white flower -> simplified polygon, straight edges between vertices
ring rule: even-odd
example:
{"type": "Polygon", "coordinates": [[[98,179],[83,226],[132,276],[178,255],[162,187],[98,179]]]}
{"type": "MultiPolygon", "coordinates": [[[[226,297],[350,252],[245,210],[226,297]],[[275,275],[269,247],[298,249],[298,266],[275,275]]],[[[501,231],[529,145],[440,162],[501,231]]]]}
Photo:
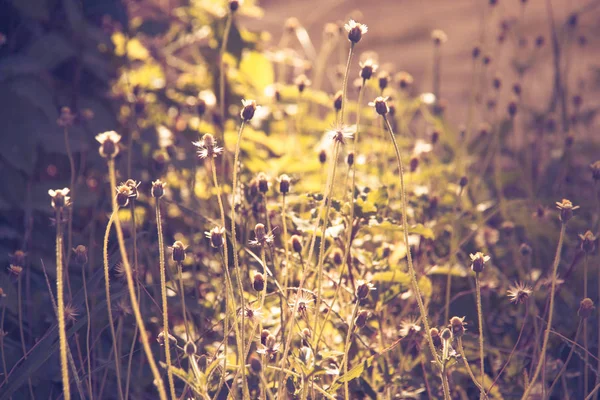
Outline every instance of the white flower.
{"type": "Polygon", "coordinates": [[[354,135],[355,130],[349,127],[345,126],[340,126],[342,127],[335,128],[326,132],[326,136],[333,141],[338,142],[343,145],[345,144],[346,140],[352,139],[354,135]]]}

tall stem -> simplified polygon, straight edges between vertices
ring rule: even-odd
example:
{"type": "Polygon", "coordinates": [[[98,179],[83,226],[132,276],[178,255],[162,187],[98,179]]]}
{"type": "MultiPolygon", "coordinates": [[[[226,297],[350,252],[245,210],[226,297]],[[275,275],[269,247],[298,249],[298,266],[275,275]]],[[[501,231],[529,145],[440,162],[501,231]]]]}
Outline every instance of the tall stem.
{"type": "Polygon", "coordinates": [[[408,235],[407,207],[406,194],[404,179],[403,165],[399,149],[390,123],[386,116],[382,116],[387,127],[390,138],[393,144],[396,156],[400,179],[402,206],[402,220],[404,239],[407,250],[407,261],[411,283],[412,290],[416,298],[421,318],[425,328],[425,332],[429,346],[431,352],[435,362],[439,367],[442,367],[430,334],[430,328],[425,307],[422,299],[422,295],[417,281],[416,274],[413,264],[408,235]]]}
{"type": "Polygon", "coordinates": [[[354,50],[354,42],[351,42],[348,58],[345,71],[342,92],[343,93],[342,100],[342,105],[340,113],[339,123],[340,127],[344,122],[344,112],[347,100],[347,93],[348,79],[351,62],[353,56],[354,50]]]}
{"type": "Polygon", "coordinates": [[[164,249],[164,241],[160,208],[160,198],[156,198],[155,209],[158,236],[159,258],[159,263],[161,288],[163,323],[163,332],[165,355],[167,370],[167,374],[169,385],[171,398],[176,399],[177,397],[175,391],[171,360],[170,347],[168,316],[168,306],[166,280],[166,271],[164,249]]]}
{"type": "Polygon", "coordinates": [[[62,216],[60,211],[57,211],[56,218],[56,257],[57,279],[57,303],[60,355],[61,371],[63,387],[63,396],[65,400],[70,400],[71,397],[70,392],[67,353],[67,341],[65,323],[63,275],[63,236],[61,226],[61,220],[62,216]]]}
{"type": "MultiPolygon", "coordinates": [[[[225,68],[224,57],[226,50],[233,19],[233,13],[229,11],[227,18],[225,27],[221,46],[219,54],[219,96],[220,116],[222,119],[223,124],[225,120],[225,68]]],[[[225,143],[225,136],[223,130],[223,143],[225,143]]]]}
{"type": "MultiPolygon", "coordinates": [[[[132,225],[133,247],[134,270],[136,273],[136,280],[135,280],[138,299],[141,294],[140,282],[139,278],[140,274],[138,263],[137,240],[137,227],[135,211],[135,199],[132,198],[130,202],[130,209],[132,225]]],[[[128,357],[127,372],[124,397],[127,400],[129,396],[129,388],[131,380],[131,370],[135,346],[137,342],[139,329],[136,323],[133,334],[128,357]]],[[[128,170],[130,170],[130,162],[128,163],[128,170]]],[[[128,156],[132,155],[130,150],[128,156]]],[[[130,144],[132,141],[130,135],[130,144]]],[[[128,173],[130,177],[130,171],[128,173]]]]}
{"type": "Polygon", "coordinates": [[[459,354],[460,354],[465,364],[465,366],[469,375],[471,379],[477,387],[481,390],[482,390],[482,385],[481,383],[477,381],[467,359],[462,342],[462,337],[458,337],[457,340],[459,354]]]}
{"type": "Polygon", "coordinates": [[[526,400],[527,399],[539,376],[542,368],[547,350],[548,342],[553,319],[555,294],[557,279],[557,271],[561,256],[561,252],[565,234],[566,227],[566,223],[561,223],[561,228],[557,247],[553,266],[551,290],[550,295],[549,310],[547,324],[544,334],[543,342],[539,361],[534,373],[522,397],[522,400],[526,400]]]}
{"type": "MultiPolygon", "coordinates": [[[[67,127],[64,127],[64,133],[65,147],[69,161],[70,169],[70,183],[69,192],[71,199],[71,203],[75,202],[74,201],[75,191],[75,167],[74,160],[70,145],[69,138],[69,132],[67,127]]],[[[68,268],[70,261],[72,249],[72,225],[73,207],[68,207],[68,219],[67,242],[67,255],[65,264],[68,268]]],[[[69,289],[70,292],[70,286],[69,289]]]]}
{"type": "MultiPolygon", "coordinates": [[[[161,400],[167,400],[167,395],[164,386],[163,381],[152,353],[148,336],[140,309],[135,290],[131,266],[129,263],[123,235],[118,214],[118,207],[115,196],[111,196],[114,220],[122,260],[125,270],[131,303],[136,321],[139,327],[141,339],[146,356],[161,400]]],[[[116,179],[115,168],[113,159],[108,159],[109,176],[111,188],[116,188],[116,179]]]]}
{"type": "Polygon", "coordinates": [[[184,319],[184,324],[187,338],[187,341],[191,340],[191,334],[187,317],[187,312],[185,300],[185,295],[183,281],[182,267],[182,263],[178,261],[177,265],[179,285],[179,288],[182,306],[182,311],[184,319]]]}
{"type": "Polygon", "coordinates": [[[120,360],[117,343],[117,337],[114,324],[114,320],[112,310],[112,305],[110,293],[110,280],[109,271],[108,248],[108,243],[110,231],[115,218],[115,211],[111,215],[107,225],[104,237],[103,248],[104,273],[105,285],[105,291],[109,323],[112,341],[112,345],[115,361],[115,368],[117,384],[119,399],[123,399],[123,393],[121,385],[120,360]]]}
{"type": "Polygon", "coordinates": [[[479,345],[480,367],[481,371],[480,376],[481,377],[480,384],[480,399],[483,399],[485,395],[484,382],[484,378],[485,374],[484,369],[484,342],[483,319],[482,311],[481,290],[480,281],[479,277],[479,273],[476,273],[475,279],[476,285],[476,297],[478,317],[479,341],[479,345]]]}
{"type": "MultiPolygon", "coordinates": [[[[353,332],[355,327],[354,322],[357,315],[361,299],[357,298],[355,304],[351,317],[348,330],[344,348],[344,353],[342,363],[344,374],[345,376],[348,372],[348,359],[350,348],[350,343],[353,332]]],[[[349,391],[349,380],[346,378],[344,382],[345,400],[350,400],[349,391]]]]}
{"type": "Polygon", "coordinates": [[[85,271],[87,264],[81,265],[82,271],[82,281],[85,299],[85,303],[87,318],[86,341],[86,359],[87,363],[88,385],[89,396],[90,400],[93,400],[92,374],[91,359],[90,339],[91,333],[91,315],[88,295],[87,286],[87,280],[85,271]]]}
{"type": "MultiPolygon", "coordinates": [[[[583,334],[584,356],[584,395],[587,393],[589,385],[589,362],[588,339],[588,330],[587,317],[583,321],[583,334]]],[[[583,298],[588,298],[588,253],[586,252],[584,256],[584,293],[583,298]]]]}
{"type": "MultiPolygon", "coordinates": [[[[553,390],[559,379],[563,374],[566,370],[576,347],[580,332],[582,327],[582,323],[586,319],[579,321],[570,351],[567,358],[563,364],[562,367],[549,388],[547,394],[549,399],[553,390]]],[[[587,363],[586,368],[587,370],[587,363]]]]}

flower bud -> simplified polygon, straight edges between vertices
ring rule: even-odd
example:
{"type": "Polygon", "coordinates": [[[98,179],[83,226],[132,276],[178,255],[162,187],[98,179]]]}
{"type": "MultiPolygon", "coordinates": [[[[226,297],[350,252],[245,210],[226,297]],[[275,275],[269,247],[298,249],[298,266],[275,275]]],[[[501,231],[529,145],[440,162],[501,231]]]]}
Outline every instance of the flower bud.
{"type": "Polygon", "coordinates": [[[74,255],[74,259],[75,263],[81,266],[85,265],[88,261],[88,254],[86,246],[82,245],[78,245],[74,250],[73,248],[74,255]]]}
{"type": "Polygon", "coordinates": [[[302,244],[301,237],[297,235],[293,235],[291,238],[291,242],[292,246],[293,249],[296,253],[301,254],[303,250],[303,246],[302,244]]]}
{"type": "Polygon", "coordinates": [[[183,262],[186,258],[185,247],[181,241],[175,241],[171,249],[172,249],[172,258],[174,262],[179,263],[183,262]]]}
{"type": "Polygon", "coordinates": [[[191,356],[196,354],[197,349],[196,345],[191,341],[188,341],[185,346],[184,349],[186,355],[191,356]]]}
{"type": "Polygon", "coordinates": [[[265,173],[260,172],[257,176],[258,188],[260,192],[264,194],[268,192],[269,188],[269,182],[267,177],[265,173]]]}
{"type": "Polygon", "coordinates": [[[441,349],[443,345],[442,342],[439,330],[434,327],[430,329],[430,335],[432,339],[432,341],[436,349],[441,349]]]}
{"type": "Polygon", "coordinates": [[[343,264],[343,253],[340,248],[333,250],[332,257],[333,263],[337,266],[339,266],[343,264]]]}
{"type": "Polygon", "coordinates": [[[370,312],[366,310],[363,310],[359,311],[356,318],[355,319],[355,326],[359,328],[359,329],[364,327],[365,326],[366,326],[367,321],[370,316],[370,312]]]}
{"type": "Polygon", "coordinates": [[[161,198],[164,194],[164,189],[166,185],[167,184],[163,182],[159,179],[153,182],[152,181],[152,186],[151,193],[153,197],[157,199],[161,198]]]}
{"type": "Polygon", "coordinates": [[[367,33],[367,26],[356,22],[353,20],[351,20],[344,26],[348,34],[348,40],[354,44],[358,43],[361,39],[363,34],[367,33]]]}
{"type": "Polygon", "coordinates": [[[441,332],[441,336],[442,340],[446,341],[451,340],[453,336],[451,331],[447,328],[446,328],[441,332]]]}
{"type": "Polygon", "coordinates": [[[240,113],[242,120],[246,122],[251,120],[253,117],[257,108],[257,105],[255,100],[242,100],[243,107],[241,113],[240,113]]]}
{"type": "Polygon", "coordinates": [[[357,281],[356,295],[359,299],[363,299],[367,298],[369,293],[372,288],[372,284],[369,283],[362,280],[357,281]]]}
{"type": "Polygon", "coordinates": [[[578,312],[579,317],[584,319],[590,317],[592,314],[595,307],[593,302],[590,298],[586,298],[581,301],[580,306],[578,312]]]}
{"type": "Polygon", "coordinates": [[[464,325],[464,318],[465,317],[461,318],[455,316],[450,319],[450,326],[453,336],[457,337],[461,337],[463,336],[465,331],[464,325]]]}
{"type": "Polygon", "coordinates": [[[334,109],[335,110],[339,112],[342,109],[343,95],[342,91],[338,91],[335,95],[333,99],[333,103],[334,109]]]}
{"type": "Polygon", "coordinates": [[[264,290],[265,284],[265,280],[263,274],[259,273],[256,273],[253,278],[253,286],[254,290],[258,292],[262,292],[264,290]]]}

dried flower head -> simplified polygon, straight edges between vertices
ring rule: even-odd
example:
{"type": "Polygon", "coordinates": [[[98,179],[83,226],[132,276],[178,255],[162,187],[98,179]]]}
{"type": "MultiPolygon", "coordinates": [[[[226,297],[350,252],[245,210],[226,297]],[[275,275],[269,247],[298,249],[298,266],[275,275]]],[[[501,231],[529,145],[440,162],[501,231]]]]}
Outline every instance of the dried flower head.
{"type": "Polygon", "coordinates": [[[121,207],[126,207],[129,203],[129,201],[132,196],[131,190],[130,186],[129,186],[125,184],[122,184],[116,187],[116,201],[118,206],[121,207]]]}
{"type": "Polygon", "coordinates": [[[571,219],[573,215],[573,211],[577,209],[581,207],[577,206],[573,206],[572,202],[568,199],[564,199],[560,202],[556,202],[556,206],[560,211],[560,219],[563,224],[565,224],[571,219]]]}
{"type": "Polygon", "coordinates": [[[253,278],[253,286],[254,290],[258,292],[262,292],[264,290],[265,284],[265,279],[263,274],[256,272],[253,278]]]}
{"type": "Polygon", "coordinates": [[[447,42],[448,38],[445,32],[439,29],[436,29],[431,32],[431,37],[435,45],[438,46],[446,42],[447,42]]]}
{"type": "Polygon", "coordinates": [[[266,329],[264,329],[261,331],[260,338],[260,342],[262,345],[266,345],[266,340],[269,335],[270,335],[270,331],[266,329]]]}
{"type": "Polygon", "coordinates": [[[185,344],[184,349],[184,353],[185,351],[186,355],[191,356],[195,355],[197,351],[197,348],[193,341],[189,341],[185,344]]]}
{"type": "Polygon", "coordinates": [[[215,248],[219,248],[223,247],[225,238],[225,228],[223,227],[216,226],[209,231],[205,232],[205,236],[209,239],[210,239],[211,246],[215,248]]]}
{"type": "Polygon", "coordinates": [[[464,321],[465,317],[459,317],[455,316],[450,319],[450,323],[449,327],[451,330],[454,337],[461,337],[464,335],[466,323],[464,321]]]}
{"type": "Polygon", "coordinates": [[[81,266],[85,265],[88,261],[88,252],[86,246],[82,245],[78,245],[73,249],[74,259],[75,263],[81,266]]]}
{"type": "Polygon", "coordinates": [[[442,340],[447,341],[448,341],[452,340],[453,336],[452,332],[450,329],[446,328],[444,329],[443,329],[440,336],[441,336],[442,340]]]}
{"type": "Polygon", "coordinates": [[[381,71],[378,75],[378,84],[380,91],[382,91],[386,89],[388,85],[390,80],[390,76],[388,72],[386,71],[381,71]]]}
{"type": "Polygon", "coordinates": [[[532,292],[532,287],[524,283],[520,282],[515,282],[515,284],[510,287],[508,291],[508,296],[513,303],[518,304],[523,303],[527,301],[532,292]]]}
{"type": "MultiPolygon", "coordinates": [[[[165,338],[164,331],[162,331],[158,334],[157,339],[157,341],[161,347],[165,345],[165,338]]],[[[169,346],[171,346],[175,344],[177,344],[177,340],[174,336],[169,333],[168,334],[169,346]]]]}
{"type": "Polygon", "coordinates": [[[301,237],[297,235],[293,235],[290,240],[292,245],[292,248],[296,253],[301,254],[303,250],[303,246],[301,237]]]}
{"type": "Polygon", "coordinates": [[[274,235],[271,233],[267,234],[264,224],[260,223],[256,224],[254,229],[255,239],[249,241],[249,245],[257,247],[263,247],[267,245],[271,245],[274,241],[274,235]]]}
{"type": "Polygon", "coordinates": [[[438,328],[432,327],[434,328],[430,328],[430,332],[429,332],[432,339],[434,345],[437,350],[441,349],[443,345],[439,330],[438,328]]]}
{"type": "Polygon", "coordinates": [[[192,142],[193,145],[198,148],[197,153],[199,158],[203,159],[211,157],[215,158],[223,152],[223,148],[217,146],[216,140],[212,134],[205,134],[200,141],[192,142]]]}
{"type": "Polygon", "coordinates": [[[398,334],[402,337],[408,337],[420,332],[422,328],[417,322],[417,319],[413,317],[401,320],[400,327],[398,334]]]}
{"type": "Polygon", "coordinates": [[[135,200],[137,200],[139,196],[138,188],[141,183],[136,181],[132,179],[129,179],[123,184],[129,187],[131,193],[130,195],[130,199],[135,200]]]}
{"type": "Polygon", "coordinates": [[[342,127],[335,128],[331,130],[326,132],[326,135],[333,141],[343,145],[346,143],[346,140],[351,140],[354,134],[354,130],[346,126],[340,126],[342,127]]]}
{"type": "Polygon", "coordinates": [[[173,245],[170,248],[172,252],[172,258],[174,262],[179,263],[183,262],[186,258],[186,251],[187,247],[180,241],[175,241],[173,245]]]}
{"type": "Polygon", "coordinates": [[[369,106],[374,107],[376,112],[380,115],[385,116],[389,111],[389,107],[387,102],[389,98],[387,97],[383,97],[379,96],[373,101],[368,103],[369,106]]]}
{"type": "Polygon", "coordinates": [[[314,298],[313,298],[308,294],[303,291],[301,293],[297,293],[295,297],[295,301],[289,305],[292,310],[295,306],[295,302],[299,303],[298,304],[297,309],[299,315],[305,315],[308,310],[312,307],[312,303],[314,302],[314,298]]]}
{"type": "Polygon", "coordinates": [[[235,13],[243,3],[243,0],[229,0],[229,10],[233,13],[235,13]]]}
{"type": "Polygon", "coordinates": [[[344,27],[348,34],[348,38],[352,44],[358,43],[361,39],[363,34],[367,33],[368,29],[366,25],[359,23],[351,19],[344,27]]]}
{"type": "Polygon", "coordinates": [[[277,343],[277,340],[275,336],[270,333],[266,338],[264,344],[259,345],[259,348],[256,353],[268,356],[270,360],[274,359],[280,348],[280,343],[277,343]]]}
{"type": "Polygon", "coordinates": [[[356,296],[360,299],[364,299],[368,297],[370,291],[375,289],[374,285],[370,282],[361,279],[356,282],[356,296]]]}
{"type": "Polygon", "coordinates": [[[164,188],[166,187],[166,183],[161,181],[160,179],[156,179],[158,180],[152,182],[152,186],[151,193],[153,197],[157,199],[162,197],[164,194],[164,188]]]}
{"type": "Polygon", "coordinates": [[[279,183],[279,191],[281,194],[285,194],[289,193],[290,189],[290,184],[291,180],[289,176],[285,174],[281,174],[277,180],[279,183]]]}
{"type": "Polygon", "coordinates": [[[119,148],[118,144],[121,140],[121,136],[117,132],[113,131],[107,131],[96,135],[96,139],[100,144],[99,152],[102,157],[107,158],[113,158],[117,156],[119,152],[119,148]]]}
{"type": "Polygon", "coordinates": [[[250,306],[246,306],[244,309],[244,317],[249,321],[253,323],[258,322],[262,319],[263,315],[262,309],[258,308],[254,308],[250,306]]]}
{"type": "Polygon", "coordinates": [[[67,188],[62,188],[64,189],[60,189],[54,190],[50,189],[48,192],[51,198],[51,204],[53,208],[57,211],[61,210],[65,207],[68,207],[70,204],[70,198],[68,195],[71,189],[67,188]]]}
{"type": "Polygon", "coordinates": [[[331,254],[331,260],[333,261],[334,265],[339,266],[343,264],[343,252],[341,249],[337,248],[333,250],[331,254]]]}
{"type": "Polygon", "coordinates": [[[337,91],[333,97],[333,106],[335,111],[337,112],[341,111],[343,99],[343,92],[341,91],[337,91]]]}
{"type": "Polygon", "coordinates": [[[365,326],[367,321],[370,317],[371,313],[367,310],[360,310],[357,315],[354,322],[355,326],[359,328],[359,329],[364,327],[365,326]]]}
{"type": "Polygon", "coordinates": [[[370,79],[377,70],[378,69],[378,65],[370,58],[368,59],[367,59],[363,62],[359,62],[359,65],[361,69],[360,72],[360,77],[365,81],[370,79]]]}
{"type": "Polygon", "coordinates": [[[579,317],[584,319],[589,317],[592,315],[594,308],[595,308],[594,303],[590,298],[585,298],[580,302],[580,306],[578,312],[579,317]]]}
{"type": "Polygon", "coordinates": [[[252,117],[253,118],[257,108],[257,104],[255,100],[243,99],[242,102],[243,107],[240,114],[243,121],[247,122],[248,121],[252,120],[252,117]]]}
{"type": "Polygon", "coordinates": [[[478,252],[474,254],[470,254],[470,258],[472,262],[472,263],[471,267],[474,272],[479,273],[483,271],[484,265],[484,264],[490,260],[490,256],[485,255],[481,252],[478,252]]]}
{"type": "Polygon", "coordinates": [[[257,175],[256,179],[258,186],[259,191],[263,194],[265,194],[268,192],[270,184],[269,181],[269,177],[263,172],[261,172],[257,175]]]}
{"type": "Polygon", "coordinates": [[[72,323],[76,321],[76,319],[79,315],[80,314],[78,308],[73,305],[73,304],[69,303],[64,306],[64,315],[65,319],[68,323],[72,323]]]}
{"type": "Polygon", "coordinates": [[[12,275],[18,278],[21,274],[23,270],[23,267],[21,266],[13,265],[11,264],[8,268],[8,272],[12,275]]]}
{"type": "Polygon", "coordinates": [[[325,164],[327,160],[327,153],[324,149],[320,150],[320,151],[318,155],[319,161],[321,164],[325,164]]]}
{"type": "Polygon", "coordinates": [[[595,250],[597,237],[592,232],[588,230],[584,234],[580,234],[579,237],[581,240],[581,249],[588,254],[593,252],[595,250]]]}
{"type": "Polygon", "coordinates": [[[405,71],[399,71],[395,76],[395,80],[398,84],[398,85],[401,90],[405,90],[408,88],[413,84],[414,80],[412,76],[412,75],[405,71]]]}

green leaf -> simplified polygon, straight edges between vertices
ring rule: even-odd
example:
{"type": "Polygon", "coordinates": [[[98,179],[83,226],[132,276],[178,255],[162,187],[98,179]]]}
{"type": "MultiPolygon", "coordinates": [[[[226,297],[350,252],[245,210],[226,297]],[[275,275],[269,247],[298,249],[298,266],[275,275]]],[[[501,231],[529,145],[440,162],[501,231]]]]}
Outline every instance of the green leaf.
{"type": "Polygon", "coordinates": [[[418,224],[411,227],[409,227],[409,233],[412,234],[416,234],[421,236],[426,239],[435,239],[435,235],[432,229],[424,226],[423,224],[418,224]]]}
{"type": "Polygon", "coordinates": [[[367,201],[373,204],[377,209],[388,206],[389,197],[389,193],[386,186],[383,186],[375,190],[370,191],[367,195],[367,201]]]}

